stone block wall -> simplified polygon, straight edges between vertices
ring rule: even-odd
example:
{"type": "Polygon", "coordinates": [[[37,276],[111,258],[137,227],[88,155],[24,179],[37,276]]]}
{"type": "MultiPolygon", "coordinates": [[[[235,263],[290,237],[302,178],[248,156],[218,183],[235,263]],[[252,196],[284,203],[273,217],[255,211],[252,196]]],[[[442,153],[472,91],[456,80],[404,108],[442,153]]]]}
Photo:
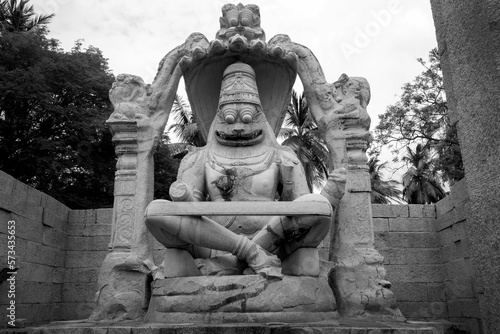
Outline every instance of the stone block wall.
{"type": "Polygon", "coordinates": [[[29,323],[47,322],[60,319],[63,285],[65,279],[66,241],[66,232],[69,208],[49,196],[38,191],[13,178],[0,170],[0,269],[8,268],[8,247],[8,230],[9,221],[14,221],[15,230],[15,242],[14,255],[15,267],[19,268],[15,277],[14,286],[4,281],[0,286],[0,315],[1,320],[0,328],[7,325],[7,308],[11,300],[15,300],[15,319],[25,319],[29,323]],[[9,291],[14,291],[14,298],[8,298],[9,291]]]}
{"type": "Polygon", "coordinates": [[[436,221],[436,210],[434,205],[382,205],[378,204],[372,206],[375,237],[375,246],[384,257],[384,266],[387,271],[387,278],[392,284],[392,288],[398,301],[399,306],[404,316],[410,319],[426,320],[448,318],[448,313],[445,294],[444,275],[441,256],[440,243],[435,231],[436,221]]]}
{"type": "Polygon", "coordinates": [[[467,225],[473,222],[469,216],[470,208],[470,202],[464,179],[452,187],[451,194],[436,204],[437,221],[436,230],[441,249],[444,283],[449,319],[454,322],[467,324],[471,333],[481,333],[479,298],[481,298],[484,291],[481,282],[476,279],[473,270],[473,264],[471,260],[471,250],[470,237],[467,225]]]}
{"type": "Polygon", "coordinates": [[[62,292],[62,303],[61,320],[85,319],[89,316],[93,308],[95,295],[97,291],[97,282],[100,266],[106,256],[111,233],[112,209],[99,209],[95,210],[74,210],[70,211],[68,219],[67,239],[66,262],[65,281],[62,292]]]}
{"type": "MultiPolygon", "coordinates": [[[[37,323],[58,320],[86,319],[91,313],[97,287],[97,280],[100,266],[108,251],[111,231],[112,209],[80,210],[71,210],[51,197],[29,187],[0,171],[0,236],[2,269],[7,265],[7,221],[14,220],[16,225],[16,267],[20,268],[16,278],[16,318],[26,318],[28,323],[37,323]]],[[[467,324],[472,334],[481,333],[478,301],[483,293],[480,282],[475,279],[472,270],[467,229],[469,200],[464,183],[460,182],[452,190],[452,194],[435,205],[373,205],[373,219],[375,235],[375,246],[385,258],[386,277],[391,282],[401,310],[407,318],[417,320],[446,319],[459,323],[467,324]]],[[[0,285],[0,317],[6,318],[8,283],[0,285]]],[[[155,264],[160,264],[164,253],[162,245],[155,243],[155,264]]],[[[320,246],[321,257],[327,260],[329,243],[327,238],[320,246]]]]}

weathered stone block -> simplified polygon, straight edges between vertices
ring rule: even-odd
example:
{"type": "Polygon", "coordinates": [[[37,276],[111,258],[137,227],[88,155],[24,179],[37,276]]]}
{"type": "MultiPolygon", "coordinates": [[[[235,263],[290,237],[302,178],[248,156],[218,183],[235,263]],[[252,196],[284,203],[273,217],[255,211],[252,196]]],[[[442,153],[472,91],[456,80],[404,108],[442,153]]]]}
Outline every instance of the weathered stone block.
{"type": "Polygon", "coordinates": [[[70,223],[67,228],[66,232],[68,236],[84,236],[84,232],[86,225],[84,224],[70,223]]]}
{"type": "Polygon", "coordinates": [[[99,268],[68,268],[66,271],[65,281],[69,283],[96,283],[98,278],[99,272],[99,268]]]}
{"type": "Polygon", "coordinates": [[[65,275],[66,269],[63,267],[57,267],[55,268],[54,269],[54,274],[52,280],[53,283],[65,283],[65,275]]]}
{"type": "Polygon", "coordinates": [[[435,232],[435,219],[429,218],[389,218],[389,231],[402,232],[435,232]]]}
{"type": "Polygon", "coordinates": [[[71,251],[85,250],[86,251],[106,251],[108,247],[109,241],[109,236],[92,236],[94,237],[86,236],[68,236],[68,245],[67,249],[71,251]]]}
{"type": "Polygon", "coordinates": [[[66,258],[66,268],[99,268],[102,263],[108,252],[106,251],[67,251],[66,258]]]}
{"type": "Polygon", "coordinates": [[[111,234],[111,225],[105,224],[86,224],[84,228],[84,232],[83,232],[85,236],[107,236],[109,241],[111,234]]]}
{"type": "Polygon", "coordinates": [[[440,245],[444,246],[453,244],[455,240],[452,228],[450,227],[449,227],[439,231],[437,234],[439,241],[440,245]]]}
{"type": "Polygon", "coordinates": [[[435,233],[427,232],[389,232],[389,236],[388,245],[395,248],[437,248],[438,246],[437,237],[435,233]]]}
{"type": "Polygon", "coordinates": [[[22,281],[17,281],[19,289],[16,289],[16,303],[22,304],[27,303],[49,303],[56,302],[60,301],[61,284],[56,284],[44,282],[22,281]]]}
{"type": "Polygon", "coordinates": [[[445,281],[446,293],[447,299],[451,300],[455,299],[470,298],[474,298],[475,295],[472,282],[472,278],[463,277],[457,276],[459,277],[448,277],[446,283],[445,281]]]}
{"type": "Polygon", "coordinates": [[[375,231],[374,236],[374,248],[380,251],[381,250],[389,249],[389,232],[379,232],[375,231]]]}
{"type": "Polygon", "coordinates": [[[435,204],[436,210],[436,214],[438,219],[443,215],[448,212],[452,210],[454,208],[454,204],[452,200],[451,196],[447,196],[435,204]]]}
{"type": "Polygon", "coordinates": [[[42,264],[30,262],[19,268],[16,278],[21,281],[38,282],[52,283],[54,275],[55,267],[42,264]]]}
{"type": "Polygon", "coordinates": [[[454,236],[454,241],[466,239],[468,235],[467,226],[466,227],[467,223],[466,221],[456,222],[452,227],[452,231],[454,236]]]}
{"type": "Polygon", "coordinates": [[[469,195],[468,190],[466,185],[466,181],[467,180],[463,179],[456,183],[455,183],[451,189],[451,198],[456,207],[461,204],[461,203],[469,200],[469,195]]]}
{"type": "Polygon", "coordinates": [[[67,222],[67,215],[63,215],[62,213],[45,208],[44,207],[43,214],[43,219],[42,221],[44,225],[50,226],[57,229],[63,232],[66,228],[67,222]]]}
{"type": "Polygon", "coordinates": [[[447,308],[446,303],[440,302],[402,302],[397,304],[404,316],[411,320],[414,319],[436,319],[443,318],[447,316],[447,308]]]}
{"type": "Polygon", "coordinates": [[[112,221],[113,208],[104,208],[102,209],[96,209],[96,223],[98,224],[111,225],[112,221]]]}
{"type": "Polygon", "coordinates": [[[74,302],[63,302],[61,305],[61,312],[60,314],[61,320],[73,320],[88,319],[95,305],[94,303],[74,302]]]}
{"type": "Polygon", "coordinates": [[[456,277],[465,278],[473,278],[473,269],[470,261],[462,259],[458,259],[444,264],[443,268],[446,276],[451,279],[456,277]]]}
{"type": "Polygon", "coordinates": [[[379,232],[388,231],[389,229],[389,222],[388,218],[373,218],[373,227],[375,232],[379,232]]]}
{"type": "Polygon", "coordinates": [[[50,226],[44,225],[43,228],[43,235],[42,244],[63,250],[66,250],[66,241],[67,237],[66,233],[62,232],[61,231],[50,226]]]}
{"type": "Polygon", "coordinates": [[[443,263],[447,263],[453,261],[457,259],[457,253],[455,249],[455,244],[453,243],[454,244],[449,244],[444,246],[440,248],[441,252],[441,256],[443,263]]]}
{"type": "Polygon", "coordinates": [[[394,265],[390,264],[392,265],[386,265],[384,266],[387,271],[386,279],[391,282],[408,282],[407,279],[410,273],[409,268],[407,265],[394,265]]]}
{"type": "Polygon", "coordinates": [[[427,297],[429,302],[439,301],[440,302],[446,302],[447,297],[446,295],[446,291],[445,284],[443,283],[428,283],[426,284],[427,288],[427,297]]]}
{"type": "Polygon", "coordinates": [[[399,248],[390,248],[392,249],[381,250],[380,253],[384,258],[384,263],[387,264],[406,264],[408,260],[406,255],[405,253],[405,249],[399,248]]]}
{"type": "Polygon", "coordinates": [[[96,223],[97,218],[96,215],[96,210],[91,209],[89,210],[70,210],[69,213],[68,218],[68,222],[71,224],[89,224],[96,223]]]}
{"type": "Polygon", "coordinates": [[[28,187],[27,196],[26,202],[31,206],[40,206],[41,208],[41,204],[42,198],[45,194],[36,189],[32,188],[33,187],[28,187]]]}
{"type": "Polygon", "coordinates": [[[18,181],[8,174],[0,170],[0,184],[2,184],[2,187],[0,187],[0,194],[2,194],[2,196],[0,196],[0,198],[5,198],[10,197],[11,193],[12,194],[14,183],[18,181]]]}
{"type": "Polygon", "coordinates": [[[462,307],[463,305],[460,299],[456,299],[452,300],[448,299],[447,302],[448,313],[450,317],[455,317],[459,318],[462,317],[462,307]]]}
{"type": "Polygon", "coordinates": [[[409,217],[421,218],[436,218],[436,210],[435,205],[428,205],[414,204],[410,204],[412,205],[408,205],[409,211],[409,217]]]}
{"type": "Polygon", "coordinates": [[[455,210],[451,210],[441,215],[438,215],[436,221],[436,231],[440,231],[444,229],[448,228],[453,225],[456,221],[456,214],[455,210]]]}
{"type": "Polygon", "coordinates": [[[443,274],[442,270],[441,265],[436,265],[428,264],[426,265],[415,265],[409,266],[409,275],[407,279],[408,282],[443,282],[443,274]]]}
{"type": "Polygon", "coordinates": [[[148,312],[144,321],[155,322],[176,322],[175,314],[182,313],[189,313],[191,318],[195,319],[198,314],[200,321],[210,311],[211,319],[216,320],[218,313],[221,319],[232,319],[238,322],[248,322],[262,315],[263,319],[286,319],[290,322],[315,321],[314,317],[322,317],[327,316],[331,318],[336,316],[336,308],[333,293],[324,278],[286,276],[281,280],[269,280],[256,275],[210,277],[204,276],[166,279],[153,282],[152,296],[148,312]],[[286,317],[287,313],[294,316],[286,317]]]}
{"type": "Polygon", "coordinates": [[[29,304],[21,304],[16,307],[17,315],[16,313],[16,318],[23,318],[27,319],[27,323],[46,323],[50,321],[58,320],[57,313],[58,305],[54,303],[31,303],[29,304]]]}
{"type": "Polygon", "coordinates": [[[404,251],[406,259],[406,263],[411,264],[441,264],[441,253],[439,248],[408,248],[404,251]]]}
{"type": "Polygon", "coordinates": [[[391,282],[392,284],[391,290],[392,290],[396,297],[398,302],[407,301],[411,301],[415,302],[420,301],[427,301],[427,294],[426,283],[422,283],[418,282],[417,283],[399,282],[391,282]]]}
{"type": "Polygon", "coordinates": [[[65,283],[62,292],[62,302],[90,302],[94,301],[97,285],[96,283],[65,283]]]}
{"type": "Polygon", "coordinates": [[[372,204],[372,216],[375,218],[386,218],[405,217],[409,217],[409,210],[407,205],[403,205],[381,204],[372,204]]]}
{"type": "Polygon", "coordinates": [[[29,241],[28,240],[27,247],[26,261],[57,267],[61,267],[64,266],[65,254],[64,252],[58,249],[35,242],[29,241]]]}
{"type": "Polygon", "coordinates": [[[12,186],[12,191],[11,195],[14,201],[14,203],[24,203],[27,201],[28,189],[31,188],[27,185],[17,180],[15,180],[12,186]]]}

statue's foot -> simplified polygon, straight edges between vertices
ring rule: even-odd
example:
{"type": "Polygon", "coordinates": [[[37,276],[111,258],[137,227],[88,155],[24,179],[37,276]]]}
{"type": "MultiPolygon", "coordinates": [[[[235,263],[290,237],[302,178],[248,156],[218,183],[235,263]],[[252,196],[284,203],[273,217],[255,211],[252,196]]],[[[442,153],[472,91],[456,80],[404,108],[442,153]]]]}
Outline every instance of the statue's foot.
{"type": "MultiPolygon", "coordinates": [[[[254,244],[250,250],[252,255],[247,260],[249,267],[254,273],[258,274],[267,278],[275,277],[276,278],[282,279],[284,275],[281,272],[281,261],[277,256],[270,253],[258,245],[254,244]]],[[[245,274],[249,274],[248,270],[245,270],[245,274]]]]}
{"type": "Polygon", "coordinates": [[[234,255],[229,254],[211,258],[201,259],[196,259],[195,262],[198,268],[204,276],[216,276],[237,275],[241,275],[246,265],[244,262],[236,258],[234,255]]]}

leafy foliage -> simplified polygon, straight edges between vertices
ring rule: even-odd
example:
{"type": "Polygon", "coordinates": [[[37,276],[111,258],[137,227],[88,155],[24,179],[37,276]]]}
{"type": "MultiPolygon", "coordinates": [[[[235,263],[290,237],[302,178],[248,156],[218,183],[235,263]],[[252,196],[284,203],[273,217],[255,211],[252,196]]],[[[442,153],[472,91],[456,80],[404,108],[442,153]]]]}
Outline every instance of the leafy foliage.
{"type": "Polygon", "coordinates": [[[399,183],[393,180],[384,180],[382,174],[383,169],[385,169],[387,162],[381,163],[380,162],[377,156],[371,156],[368,162],[368,165],[371,182],[371,202],[379,204],[389,204],[393,202],[399,202],[402,192],[398,187],[399,183]]]}
{"type": "Polygon", "coordinates": [[[173,133],[183,142],[197,147],[201,147],[206,145],[206,142],[202,135],[200,130],[196,122],[196,118],[189,105],[181,96],[177,94],[174,103],[173,107],[171,111],[174,117],[175,123],[168,127],[167,132],[173,129],[173,133]]]}
{"type": "MultiPolygon", "coordinates": [[[[113,201],[113,181],[116,162],[110,132],[104,122],[113,110],[107,94],[114,79],[100,50],[91,46],[84,50],[78,42],[71,52],[65,52],[58,48],[58,40],[46,39],[46,31],[41,29],[3,32],[0,38],[0,129],[0,169],[20,180],[54,197],[72,208],[85,208],[111,206],[113,201]]],[[[29,21],[23,20],[16,26],[30,25],[29,21]]],[[[30,16],[31,10],[21,9],[30,16]]]]}
{"type": "Polygon", "coordinates": [[[456,127],[450,121],[444,88],[440,62],[437,50],[433,49],[429,54],[428,62],[418,58],[418,61],[425,69],[413,82],[404,84],[400,101],[388,107],[385,113],[379,116],[380,121],[375,130],[375,143],[379,146],[375,149],[380,151],[382,146],[388,147],[395,156],[394,161],[399,161],[400,150],[406,148],[415,143],[419,143],[430,149],[431,153],[436,155],[438,163],[432,165],[433,172],[441,172],[444,181],[455,182],[463,178],[462,159],[456,133],[456,127]]]}
{"type": "Polygon", "coordinates": [[[309,114],[309,110],[306,99],[303,95],[299,95],[294,91],[292,91],[291,102],[287,110],[287,115],[284,122],[285,127],[281,129],[280,136],[286,139],[281,144],[291,148],[297,155],[304,168],[309,189],[312,193],[314,187],[322,187],[328,175],[328,169],[327,167],[329,154],[325,145],[319,134],[317,126],[309,114]]]}
{"type": "Polygon", "coordinates": [[[16,31],[19,32],[32,30],[32,29],[49,23],[54,16],[54,14],[44,15],[35,15],[33,5],[29,6],[28,5],[29,0],[5,0],[0,2],[0,32],[4,31],[12,32],[16,31]]]}
{"type": "Polygon", "coordinates": [[[177,178],[177,172],[180,164],[180,160],[173,157],[172,146],[167,143],[167,141],[161,141],[154,154],[154,199],[165,199],[170,200],[169,190],[170,186],[177,178]]]}
{"type": "Polygon", "coordinates": [[[435,203],[445,197],[445,193],[443,189],[436,178],[435,174],[432,167],[432,161],[429,156],[429,152],[428,148],[421,144],[417,144],[415,151],[408,147],[407,153],[402,159],[409,165],[409,169],[403,176],[403,198],[410,204],[428,204],[435,203]]]}

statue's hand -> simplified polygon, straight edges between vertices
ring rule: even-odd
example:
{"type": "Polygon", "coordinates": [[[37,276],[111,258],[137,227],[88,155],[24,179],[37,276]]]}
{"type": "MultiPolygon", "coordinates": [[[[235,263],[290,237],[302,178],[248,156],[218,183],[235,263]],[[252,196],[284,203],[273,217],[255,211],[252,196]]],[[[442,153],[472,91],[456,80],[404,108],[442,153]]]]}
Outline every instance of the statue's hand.
{"type": "Polygon", "coordinates": [[[189,187],[189,185],[184,182],[180,181],[176,181],[170,185],[169,194],[172,200],[172,201],[176,202],[187,201],[194,201],[193,191],[191,187],[189,187]]]}

